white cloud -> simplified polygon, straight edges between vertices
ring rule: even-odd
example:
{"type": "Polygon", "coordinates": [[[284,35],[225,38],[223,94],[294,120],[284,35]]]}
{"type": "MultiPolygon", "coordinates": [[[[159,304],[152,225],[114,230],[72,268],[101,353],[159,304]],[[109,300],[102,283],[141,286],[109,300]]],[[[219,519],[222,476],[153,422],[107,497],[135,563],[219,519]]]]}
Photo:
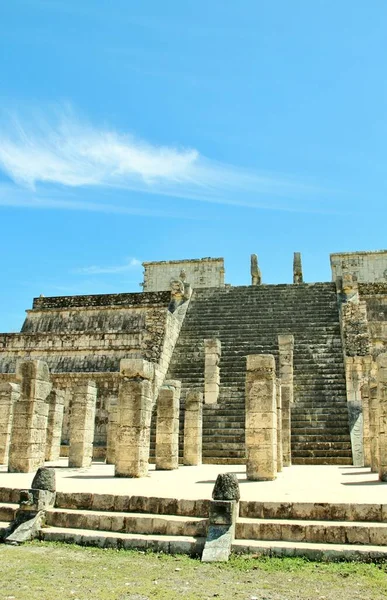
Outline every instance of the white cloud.
{"type": "Polygon", "coordinates": [[[141,267],[141,261],[135,258],[130,258],[127,262],[121,265],[107,266],[98,266],[94,265],[86,267],[79,268],[74,270],[73,273],[94,275],[105,274],[122,274],[120,273],[136,270],[141,267]]]}
{"type": "MultiPolygon", "coordinates": [[[[318,201],[322,191],[306,182],[279,174],[263,174],[205,158],[195,149],[153,145],[107,128],[98,128],[83,122],[68,110],[49,118],[22,119],[16,116],[0,119],[0,169],[20,187],[37,195],[37,205],[51,202],[59,208],[64,207],[71,208],[66,200],[42,198],[38,193],[49,184],[58,188],[65,186],[68,191],[86,187],[97,187],[103,189],[119,188],[126,190],[227,205],[284,210],[318,211],[322,208],[313,204],[312,198],[318,201]]],[[[125,207],[80,202],[79,198],[74,200],[74,209],[125,212],[125,207]]]]}

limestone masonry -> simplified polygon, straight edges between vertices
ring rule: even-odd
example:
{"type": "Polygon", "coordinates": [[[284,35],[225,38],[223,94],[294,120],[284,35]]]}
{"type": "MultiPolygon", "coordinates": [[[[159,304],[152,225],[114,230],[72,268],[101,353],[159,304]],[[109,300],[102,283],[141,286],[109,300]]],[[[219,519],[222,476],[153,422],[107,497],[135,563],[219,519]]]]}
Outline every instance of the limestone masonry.
{"type": "Polygon", "coordinates": [[[224,260],[219,258],[144,263],[143,291],[139,293],[35,298],[19,334],[0,333],[0,460],[11,471],[32,472],[49,460],[68,455],[72,467],[87,467],[95,456],[115,465],[115,476],[144,477],[151,461],[161,470],[177,469],[180,463],[247,464],[247,477],[257,480],[275,478],[277,473],[290,464],[347,464],[370,466],[384,482],[387,476],[386,391],[387,315],[387,251],[331,254],[332,282],[305,283],[300,252],[293,254],[293,284],[266,285],[255,253],[251,256],[251,285],[239,286],[225,284],[224,260]]]}

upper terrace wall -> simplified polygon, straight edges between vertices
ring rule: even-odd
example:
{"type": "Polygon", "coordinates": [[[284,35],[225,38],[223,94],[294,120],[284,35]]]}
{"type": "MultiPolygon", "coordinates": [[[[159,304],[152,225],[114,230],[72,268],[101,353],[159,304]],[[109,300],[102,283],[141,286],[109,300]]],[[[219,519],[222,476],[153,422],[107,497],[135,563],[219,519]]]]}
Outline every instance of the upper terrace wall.
{"type": "Polygon", "coordinates": [[[42,298],[34,299],[32,310],[27,311],[27,317],[19,334],[0,334],[0,373],[14,372],[17,358],[25,357],[40,358],[46,361],[53,373],[74,372],[104,372],[119,371],[119,361],[125,357],[141,357],[154,362],[158,362],[162,354],[170,294],[164,292],[150,293],[42,298]]]}
{"type": "Polygon", "coordinates": [[[170,285],[171,279],[181,279],[183,270],[185,274],[183,276],[193,289],[201,288],[218,287],[224,286],[224,262],[223,258],[203,258],[198,259],[175,261],[149,262],[144,262],[144,277],[143,288],[144,292],[150,292],[166,290],[170,290],[170,285]]]}
{"type": "Polygon", "coordinates": [[[330,255],[332,274],[332,280],[335,282],[337,278],[342,276],[344,272],[348,272],[356,276],[358,283],[377,282],[387,282],[387,250],[369,252],[353,252],[335,253],[330,255]]]}
{"type": "Polygon", "coordinates": [[[366,305],[367,313],[368,326],[370,334],[372,346],[372,353],[375,358],[379,353],[387,351],[387,283],[359,283],[359,294],[360,300],[365,301],[366,305]]]}

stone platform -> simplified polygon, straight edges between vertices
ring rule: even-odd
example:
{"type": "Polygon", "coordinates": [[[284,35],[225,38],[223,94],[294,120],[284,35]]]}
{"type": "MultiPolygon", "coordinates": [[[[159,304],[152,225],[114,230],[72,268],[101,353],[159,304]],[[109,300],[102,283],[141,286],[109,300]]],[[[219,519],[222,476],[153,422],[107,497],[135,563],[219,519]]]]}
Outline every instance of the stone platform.
{"type": "MultiPolygon", "coordinates": [[[[42,540],[67,542],[93,546],[128,549],[137,548],[173,553],[201,555],[206,537],[211,495],[217,475],[222,472],[236,473],[240,484],[241,498],[232,552],[274,556],[306,556],[310,559],[323,560],[354,560],[371,561],[387,559],[387,518],[386,483],[379,482],[377,475],[366,468],[343,466],[294,466],[285,468],[275,481],[255,482],[246,480],[245,465],[216,465],[186,466],[174,471],[158,471],[152,466],[147,477],[138,479],[114,478],[114,466],[94,462],[90,468],[68,468],[67,458],[46,465],[55,467],[57,476],[57,491],[55,507],[46,511],[46,523],[38,535],[42,540]]],[[[33,474],[6,473],[6,467],[0,467],[0,534],[15,517],[21,490],[30,487],[33,474]]]]}
{"type": "MultiPolygon", "coordinates": [[[[387,503],[387,483],[379,482],[377,473],[371,473],[369,468],[331,465],[297,465],[286,468],[281,472],[276,480],[262,482],[246,481],[246,465],[216,465],[182,466],[176,471],[156,471],[154,465],[150,466],[149,477],[134,479],[114,477],[114,466],[95,461],[90,468],[68,468],[68,458],[63,458],[58,461],[45,464],[56,468],[57,490],[66,493],[83,493],[125,495],[186,499],[210,499],[217,474],[228,472],[236,473],[240,484],[241,500],[248,501],[275,502],[349,503],[364,504],[387,503]]],[[[34,474],[7,473],[5,466],[0,466],[0,487],[19,489],[29,488],[34,474]]]]}

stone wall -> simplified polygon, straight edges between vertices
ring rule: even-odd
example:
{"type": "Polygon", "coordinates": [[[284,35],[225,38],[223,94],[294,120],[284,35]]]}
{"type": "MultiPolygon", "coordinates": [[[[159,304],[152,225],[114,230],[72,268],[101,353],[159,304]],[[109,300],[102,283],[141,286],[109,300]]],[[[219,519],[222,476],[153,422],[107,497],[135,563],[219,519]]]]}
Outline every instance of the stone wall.
{"type": "Polygon", "coordinates": [[[387,282],[387,250],[381,250],[379,251],[352,252],[336,253],[330,255],[332,275],[332,281],[336,281],[337,277],[341,277],[344,272],[348,272],[356,276],[358,282],[387,282]]]}
{"type": "Polygon", "coordinates": [[[191,285],[193,289],[224,286],[224,262],[223,258],[203,258],[201,259],[175,261],[149,262],[143,262],[144,270],[144,275],[143,288],[144,292],[151,292],[165,290],[170,290],[170,285],[171,279],[181,279],[181,273],[184,271],[186,279],[191,285]]]}
{"type": "Polygon", "coordinates": [[[98,389],[95,425],[94,446],[106,445],[109,406],[117,402],[120,360],[125,358],[144,359],[153,363],[155,367],[154,394],[155,399],[168,369],[169,363],[188,305],[186,301],[172,313],[168,309],[170,298],[169,292],[42,298],[34,298],[33,309],[27,311],[27,317],[19,334],[0,334],[0,380],[14,382],[17,361],[24,358],[43,359],[49,366],[54,386],[65,393],[62,443],[69,444],[69,422],[74,388],[89,379],[94,380],[98,389]]]}
{"type": "Polygon", "coordinates": [[[358,286],[360,299],[365,303],[367,315],[369,333],[371,341],[371,353],[374,359],[382,352],[387,351],[387,283],[360,283],[358,286]]]}
{"type": "Polygon", "coordinates": [[[14,373],[17,359],[28,357],[45,360],[52,372],[106,372],[119,371],[119,361],[129,355],[133,358],[144,358],[156,362],[160,359],[164,340],[165,321],[167,317],[170,294],[165,292],[154,293],[122,294],[109,295],[42,298],[34,299],[33,309],[28,312],[20,334],[0,334],[0,373],[14,373]]]}

